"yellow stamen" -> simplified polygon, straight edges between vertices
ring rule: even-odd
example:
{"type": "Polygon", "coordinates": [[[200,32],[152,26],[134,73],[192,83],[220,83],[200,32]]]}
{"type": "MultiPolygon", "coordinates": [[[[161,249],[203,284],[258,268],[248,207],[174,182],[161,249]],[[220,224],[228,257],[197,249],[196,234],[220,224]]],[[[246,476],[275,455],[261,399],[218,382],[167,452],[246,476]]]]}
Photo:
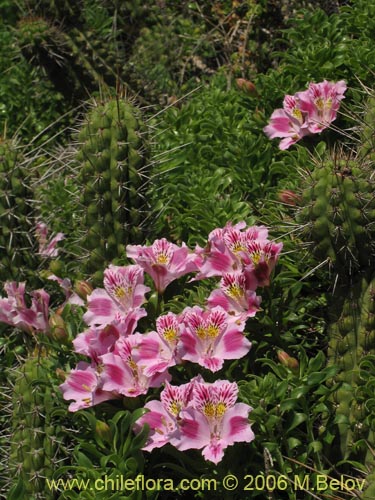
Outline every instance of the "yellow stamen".
{"type": "Polygon", "coordinates": [[[202,339],[206,338],[206,330],[205,328],[201,326],[196,329],[196,333],[199,338],[202,339]]]}
{"type": "Polygon", "coordinates": [[[175,401],[174,401],[170,404],[169,409],[169,410],[173,415],[177,416],[179,413],[181,409],[181,405],[175,401]]]}
{"type": "Polygon", "coordinates": [[[302,114],[301,110],[297,109],[299,108],[294,108],[292,112],[292,115],[298,119],[300,121],[302,121],[302,114]]]}
{"type": "Polygon", "coordinates": [[[215,412],[217,417],[222,417],[225,413],[227,409],[226,404],[222,402],[221,402],[216,405],[216,412],[215,412]]]}
{"type": "Polygon", "coordinates": [[[315,104],[320,111],[323,110],[324,106],[324,100],[320,97],[315,100],[315,104]]]}
{"type": "Polygon", "coordinates": [[[164,329],[163,335],[167,342],[169,343],[173,343],[176,341],[177,337],[177,333],[176,329],[172,328],[173,327],[169,327],[164,329]]]}
{"type": "Polygon", "coordinates": [[[206,330],[207,334],[208,337],[212,338],[216,338],[219,334],[220,330],[218,326],[214,325],[209,325],[206,330]]]}
{"type": "Polygon", "coordinates": [[[121,300],[122,299],[128,295],[131,294],[132,290],[131,286],[126,289],[126,288],[122,286],[116,286],[114,290],[114,295],[115,295],[117,299],[121,300]]]}
{"type": "Polygon", "coordinates": [[[208,402],[204,405],[203,412],[207,418],[211,418],[215,417],[215,413],[216,413],[214,404],[210,402],[208,402]]]}
{"type": "Polygon", "coordinates": [[[165,265],[169,263],[169,257],[165,254],[161,253],[157,255],[156,262],[158,264],[165,265]]]}
{"type": "Polygon", "coordinates": [[[236,299],[242,298],[244,294],[243,290],[237,285],[235,284],[233,284],[228,287],[227,292],[228,295],[233,298],[236,299]]]}

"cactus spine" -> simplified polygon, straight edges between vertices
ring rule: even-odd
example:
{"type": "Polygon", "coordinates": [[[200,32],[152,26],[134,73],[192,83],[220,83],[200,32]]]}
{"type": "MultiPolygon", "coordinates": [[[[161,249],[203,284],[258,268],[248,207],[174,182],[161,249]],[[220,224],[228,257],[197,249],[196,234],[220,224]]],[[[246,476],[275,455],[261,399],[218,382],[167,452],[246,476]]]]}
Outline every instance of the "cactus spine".
{"type": "Polygon", "coordinates": [[[96,278],[101,279],[101,269],[110,262],[114,262],[125,255],[125,245],[130,242],[141,242],[143,237],[143,223],[147,207],[144,192],[147,169],[146,156],[145,127],[141,121],[136,109],[127,101],[117,98],[94,106],[87,116],[79,134],[79,150],[77,155],[80,165],[79,181],[82,186],[81,203],[85,209],[85,226],[87,230],[83,238],[82,246],[88,253],[84,258],[85,271],[90,274],[97,272],[96,278]]]}

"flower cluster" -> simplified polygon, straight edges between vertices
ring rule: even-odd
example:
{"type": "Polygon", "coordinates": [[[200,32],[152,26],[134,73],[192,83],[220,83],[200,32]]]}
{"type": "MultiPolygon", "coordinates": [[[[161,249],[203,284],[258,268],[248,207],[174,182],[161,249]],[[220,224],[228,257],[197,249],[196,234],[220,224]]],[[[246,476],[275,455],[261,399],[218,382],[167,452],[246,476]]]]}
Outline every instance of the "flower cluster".
{"type": "Polygon", "coordinates": [[[318,83],[310,83],[308,89],[302,92],[299,92],[292,96],[286,95],[283,102],[283,108],[275,110],[271,116],[270,122],[263,130],[269,138],[282,138],[279,147],[283,150],[287,149],[293,144],[300,140],[303,136],[319,133],[328,127],[336,119],[340,104],[346,90],[346,83],[342,80],[336,83],[325,81],[318,83]]]}
{"type": "Polygon", "coordinates": [[[204,458],[217,464],[222,458],[226,447],[237,442],[250,442],[255,438],[248,421],[248,415],[252,408],[244,403],[236,403],[238,392],[237,384],[222,379],[210,384],[205,383],[201,377],[197,377],[190,382],[177,387],[167,383],[160,397],[160,401],[155,400],[149,402],[144,406],[150,411],[138,420],[137,425],[139,430],[144,424],[148,424],[151,430],[148,440],[144,449],[149,451],[169,443],[181,451],[194,448],[201,449],[204,458]]]}
{"type": "MultiPolygon", "coordinates": [[[[260,307],[260,297],[256,295],[256,288],[269,284],[270,276],[283,245],[268,240],[268,230],[263,226],[246,227],[244,221],[234,225],[228,224],[211,232],[206,246],[190,251],[185,244],[178,246],[162,238],[149,246],[131,245],[127,246],[127,256],[135,262],[127,266],[110,265],[104,272],[103,288],[92,289],[87,283],[79,282],[74,291],[70,281],[51,275],[50,279],[57,281],[65,293],[65,302],[60,308],[60,312],[67,303],[87,308],[82,318],[88,327],[73,340],[75,352],[87,357],[90,361],[80,361],[60,386],[64,399],[71,401],[69,411],[75,411],[90,407],[110,399],[146,395],[149,389],[164,386],[160,401],[152,401],[146,404],[147,413],[137,422],[136,429],[140,429],[146,422],[150,428],[149,440],[144,449],[149,450],[169,442],[181,450],[192,448],[202,449],[203,457],[216,463],[220,461],[227,446],[239,441],[250,442],[254,437],[247,417],[252,407],[237,402],[238,388],[236,384],[222,379],[208,385],[201,376],[179,387],[171,385],[170,368],[181,363],[195,363],[214,373],[223,367],[225,360],[239,359],[247,354],[252,345],[244,333],[246,320],[256,314],[260,307]],[[210,294],[204,307],[186,307],[179,315],[169,312],[156,318],[154,331],[138,332],[138,321],[146,316],[146,294],[152,290],[144,284],[144,272],[151,276],[160,297],[172,281],[190,273],[195,273],[194,280],[216,277],[220,279],[219,286],[210,294]]],[[[64,322],[58,312],[49,315],[49,294],[42,289],[31,293],[31,306],[27,306],[25,298],[25,283],[7,282],[5,286],[6,298],[0,298],[0,321],[32,333],[41,332],[51,335],[61,329],[65,339],[64,322]]],[[[45,227],[40,226],[39,231],[45,231],[45,227]]]]}
{"type": "Polygon", "coordinates": [[[90,362],[82,361],[70,372],[61,388],[65,400],[72,400],[68,410],[75,411],[92,406],[109,399],[145,395],[150,389],[165,385],[160,401],[149,402],[146,406],[149,411],[138,423],[138,428],[145,423],[149,423],[151,434],[145,449],[150,450],[167,442],[174,444],[178,449],[203,448],[203,456],[216,463],[222,458],[224,448],[237,441],[250,441],[253,436],[247,417],[251,407],[236,402],[238,390],[236,384],[221,380],[209,385],[200,377],[180,387],[171,386],[170,368],[183,362],[195,363],[213,372],[220,370],[226,360],[239,359],[247,354],[252,345],[244,333],[246,321],[260,309],[260,297],[256,295],[256,287],[269,285],[270,276],[283,245],[269,241],[266,227],[248,227],[242,222],[235,225],[228,224],[211,232],[205,248],[198,247],[192,252],[184,244],[178,246],[163,239],[155,241],[151,246],[129,245],[126,254],[136,263],[126,266],[111,265],[104,271],[103,288],[94,289],[87,297],[87,310],[82,317],[88,327],[73,340],[75,352],[90,358],[90,362]],[[147,315],[145,307],[146,295],[151,289],[144,284],[144,272],[150,275],[160,296],[172,281],[186,274],[195,273],[193,281],[218,276],[221,284],[209,295],[205,307],[186,307],[179,315],[169,312],[156,318],[154,331],[138,332],[138,321],[147,315]]]}

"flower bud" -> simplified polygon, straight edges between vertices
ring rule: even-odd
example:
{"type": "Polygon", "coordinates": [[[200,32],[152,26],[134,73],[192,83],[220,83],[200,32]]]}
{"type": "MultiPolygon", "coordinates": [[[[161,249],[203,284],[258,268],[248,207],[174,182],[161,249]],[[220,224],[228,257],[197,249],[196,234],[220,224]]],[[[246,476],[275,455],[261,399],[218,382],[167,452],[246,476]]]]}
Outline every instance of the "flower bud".
{"type": "Polygon", "coordinates": [[[64,381],[66,380],[67,376],[66,372],[60,368],[56,368],[55,372],[57,377],[61,380],[64,381]]]}
{"type": "Polygon", "coordinates": [[[290,356],[284,351],[278,351],[277,355],[279,360],[282,365],[288,368],[294,373],[298,373],[299,367],[299,363],[297,359],[290,356]]]}
{"type": "Polygon", "coordinates": [[[93,288],[90,283],[86,281],[80,280],[82,281],[77,281],[75,284],[74,289],[77,294],[81,299],[86,300],[88,295],[89,295],[93,292],[93,288]]]}
{"type": "Polygon", "coordinates": [[[95,431],[98,436],[104,441],[110,442],[112,438],[112,434],[110,428],[106,422],[99,420],[96,421],[96,426],[95,431]]]}
{"type": "Polygon", "coordinates": [[[236,81],[237,87],[242,91],[246,93],[250,96],[253,97],[257,97],[258,93],[256,88],[254,84],[250,81],[243,78],[237,78],[236,81]]]}
{"type": "Polygon", "coordinates": [[[66,328],[65,323],[63,319],[59,314],[55,313],[51,313],[51,314],[49,318],[49,323],[51,335],[53,339],[63,342],[67,340],[68,338],[68,334],[66,328]]]}
{"type": "Polygon", "coordinates": [[[279,192],[278,196],[279,200],[288,205],[294,206],[300,203],[302,200],[301,196],[291,190],[283,190],[279,192]]]}

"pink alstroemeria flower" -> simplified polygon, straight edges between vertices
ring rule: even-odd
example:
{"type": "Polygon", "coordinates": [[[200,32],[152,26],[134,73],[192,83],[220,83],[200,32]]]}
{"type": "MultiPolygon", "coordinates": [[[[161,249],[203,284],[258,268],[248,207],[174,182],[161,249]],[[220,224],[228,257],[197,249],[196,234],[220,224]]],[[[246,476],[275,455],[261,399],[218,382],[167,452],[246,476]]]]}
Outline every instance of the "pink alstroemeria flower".
{"type": "Polygon", "coordinates": [[[202,453],[205,459],[211,461],[216,464],[222,460],[225,448],[237,442],[250,442],[255,438],[248,420],[248,415],[252,408],[244,403],[236,403],[238,392],[238,387],[236,383],[231,383],[225,380],[219,380],[211,384],[198,382],[194,386],[194,392],[191,405],[181,411],[179,427],[180,437],[177,444],[177,448],[182,451],[189,449],[203,449],[202,453]]]}
{"type": "Polygon", "coordinates": [[[199,267],[200,271],[194,279],[201,279],[213,276],[223,276],[227,274],[240,273],[247,270],[246,277],[246,288],[249,290],[255,290],[259,286],[264,286],[269,284],[269,277],[275,265],[282,248],[282,243],[277,244],[268,240],[268,231],[266,227],[262,226],[251,226],[246,229],[246,224],[242,222],[233,226],[229,223],[222,229],[217,229],[210,233],[207,248],[202,250],[198,247],[198,254],[200,258],[199,267]]]}
{"type": "Polygon", "coordinates": [[[173,313],[169,313],[159,317],[156,322],[156,332],[154,331],[143,334],[137,349],[140,362],[146,362],[148,366],[145,369],[145,375],[152,376],[158,372],[162,372],[168,368],[177,364],[180,360],[177,351],[178,343],[182,328],[177,316],[173,313]]]}
{"type": "Polygon", "coordinates": [[[129,323],[129,330],[133,330],[136,323],[139,319],[147,314],[145,310],[140,307],[145,301],[145,294],[151,289],[143,284],[144,280],[143,271],[142,267],[137,265],[123,266],[118,266],[110,265],[104,272],[104,289],[96,289],[87,297],[88,305],[88,310],[83,317],[84,321],[90,326],[97,326],[110,324],[113,322],[125,322],[129,323]]]}
{"type": "Polygon", "coordinates": [[[74,350],[77,353],[85,355],[91,358],[92,362],[99,366],[101,361],[99,357],[114,350],[116,342],[120,337],[120,331],[113,325],[108,325],[103,328],[95,327],[91,327],[87,330],[77,335],[77,337],[73,340],[74,350]]]}
{"type": "Polygon", "coordinates": [[[241,271],[243,267],[241,258],[243,252],[245,252],[249,243],[258,239],[267,241],[268,229],[263,226],[251,226],[246,228],[246,222],[242,221],[233,226],[229,221],[224,228],[218,228],[214,230],[209,234],[207,248],[201,248],[197,245],[196,252],[198,257],[197,262],[199,268],[199,272],[193,280],[203,279],[215,276],[223,276],[224,274],[241,271]]]}
{"type": "Polygon", "coordinates": [[[300,103],[300,107],[301,111],[307,114],[308,129],[310,133],[319,133],[325,129],[336,119],[342,98],[344,100],[344,94],[347,89],[346,83],[342,80],[336,83],[325,80],[323,82],[317,83],[310,83],[306,91],[297,93],[296,95],[300,103]]]}
{"type": "Polygon", "coordinates": [[[308,89],[302,92],[298,92],[293,96],[289,95],[285,96],[282,109],[275,110],[271,116],[269,124],[263,129],[266,135],[271,139],[278,137],[283,138],[279,145],[280,149],[285,150],[305,136],[321,132],[328,127],[336,119],[337,115],[343,95],[347,88],[346,83],[342,80],[336,83],[325,81],[318,83],[310,83],[308,89]]]}
{"type": "Polygon", "coordinates": [[[36,224],[35,232],[39,245],[39,252],[38,252],[41,256],[46,257],[52,258],[58,256],[58,250],[56,247],[57,243],[65,238],[64,234],[60,232],[58,233],[48,241],[47,237],[48,235],[48,229],[45,223],[40,222],[36,224]]]}
{"type": "Polygon", "coordinates": [[[118,395],[114,393],[103,391],[101,387],[101,380],[94,367],[84,362],[79,362],[76,369],[71,370],[65,382],[59,386],[61,391],[62,391],[64,400],[75,400],[69,406],[69,411],[73,412],[96,405],[104,401],[118,397],[118,395]]]}
{"type": "Polygon", "coordinates": [[[288,149],[292,144],[297,142],[304,136],[309,134],[308,125],[305,120],[305,117],[301,110],[299,102],[297,98],[293,96],[288,95],[284,97],[283,109],[278,109],[273,112],[270,119],[270,123],[263,130],[270,139],[277,138],[282,138],[279,147],[282,150],[288,149]]]}
{"type": "Polygon", "coordinates": [[[228,273],[223,276],[220,283],[220,288],[213,291],[210,295],[207,302],[209,307],[212,308],[219,306],[229,313],[243,320],[254,316],[260,308],[261,297],[256,295],[255,291],[248,287],[246,277],[244,273],[228,273]]]}
{"type": "Polygon", "coordinates": [[[4,287],[7,294],[8,298],[0,298],[0,321],[18,328],[30,333],[34,331],[48,333],[49,331],[49,301],[50,297],[48,293],[42,289],[31,292],[31,307],[28,308],[25,301],[25,283],[5,282],[4,287]]]}
{"type": "Polygon", "coordinates": [[[132,245],[128,245],[126,249],[128,257],[132,259],[146,271],[150,275],[154,282],[157,290],[160,294],[164,292],[165,288],[174,280],[182,276],[191,272],[197,271],[197,267],[196,262],[197,256],[189,251],[188,247],[183,243],[181,247],[169,242],[164,238],[156,241],[150,246],[132,245]]]}
{"type": "Polygon", "coordinates": [[[243,333],[245,322],[239,320],[235,321],[225,310],[220,307],[216,307],[210,310],[205,311],[196,305],[192,308],[186,308],[183,312],[182,318],[184,327],[181,337],[181,359],[191,361],[205,367],[214,372],[222,368],[225,359],[238,359],[246,355],[251,348],[251,344],[246,338],[243,333]]]}
{"type": "Polygon", "coordinates": [[[283,245],[282,243],[276,243],[269,241],[254,241],[249,243],[243,262],[244,262],[244,269],[248,283],[255,283],[259,286],[268,286],[270,283],[270,276],[275,266],[282,249],[283,245]]]}
{"type": "MultiPolygon", "coordinates": [[[[116,343],[114,351],[100,356],[103,371],[101,375],[103,382],[103,390],[110,391],[114,391],[128,397],[135,397],[141,394],[146,394],[150,387],[158,387],[163,383],[171,378],[167,371],[158,372],[152,369],[153,365],[153,360],[140,360],[138,352],[138,348],[142,341],[143,334],[136,333],[128,337],[121,337],[116,343]],[[146,374],[147,370],[149,372],[156,372],[151,377],[146,374]]],[[[155,363],[159,363],[158,359],[155,363]]]]}
{"type": "Polygon", "coordinates": [[[135,431],[139,432],[146,423],[150,428],[150,433],[146,444],[142,449],[146,451],[151,451],[155,448],[159,448],[168,443],[177,446],[179,441],[178,436],[178,424],[181,411],[187,407],[191,399],[193,389],[196,379],[194,379],[190,382],[179,386],[173,386],[166,381],[165,387],[160,396],[160,401],[154,400],[146,403],[145,408],[149,411],[138,420],[135,427],[135,431]]]}

